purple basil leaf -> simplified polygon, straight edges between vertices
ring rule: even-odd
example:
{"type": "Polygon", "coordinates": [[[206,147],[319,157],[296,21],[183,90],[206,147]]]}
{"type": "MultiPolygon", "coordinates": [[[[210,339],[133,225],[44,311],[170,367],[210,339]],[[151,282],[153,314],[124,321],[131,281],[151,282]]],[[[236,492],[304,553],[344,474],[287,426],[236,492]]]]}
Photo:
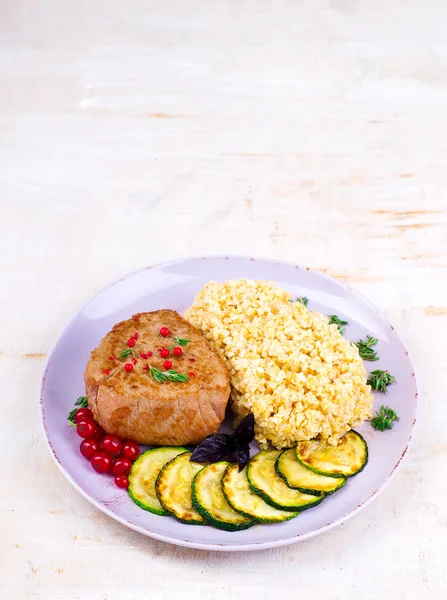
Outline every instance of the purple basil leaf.
{"type": "Polygon", "coordinates": [[[248,462],[250,458],[250,449],[248,445],[241,447],[238,448],[236,453],[237,455],[238,464],[239,468],[239,472],[241,472],[248,462]]]}
{"type": "Polygon", "coordinates": [[[242,447],[247,446],[253,439],[255,434],[254,427],[254,417],[253,413],[249,413],[240,423],[234,432],[233,437],[234,437],[238,447],[242,447]]]}
{"type": "Polygon", "coordinates": [[[206,462],[216,462],[224,459],[232,453],[235,449],[235,444],[231,435],[217,433],[203,440],[196,448],[192,454],[190,461],[201,463],[206,462]]]}

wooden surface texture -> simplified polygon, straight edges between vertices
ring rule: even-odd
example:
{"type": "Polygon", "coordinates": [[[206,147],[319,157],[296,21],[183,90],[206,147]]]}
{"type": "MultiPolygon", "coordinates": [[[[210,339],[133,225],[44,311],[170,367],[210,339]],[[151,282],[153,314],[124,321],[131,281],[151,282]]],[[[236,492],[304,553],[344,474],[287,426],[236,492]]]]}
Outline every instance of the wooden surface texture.
{"type": "Polygon", "coordinates": [[[447,347],[443,340],[447,332],[447,3],[437,0],[295,0],[132,0],[126,1],[0,0],[0,379],[2,386],[2,429],[0,437],[0,596],[2,600],[252,600],[310,598],[336,600],[444,600],[447,596],[447,347]],[[183,256],[220,253],[249,254],[293,261],[334,275],[368,296],[397,327],[414,357],[421,389],[418,429],[403,469],[377,501],[343,526],[305,543],[261,553],[223,554],[182,549],[139,536],[94,509],[61,477],[46,448],[38,419],[37,396],[44,359],[66,321],[89,297],[113,280],[146,265],[183,256]]]}

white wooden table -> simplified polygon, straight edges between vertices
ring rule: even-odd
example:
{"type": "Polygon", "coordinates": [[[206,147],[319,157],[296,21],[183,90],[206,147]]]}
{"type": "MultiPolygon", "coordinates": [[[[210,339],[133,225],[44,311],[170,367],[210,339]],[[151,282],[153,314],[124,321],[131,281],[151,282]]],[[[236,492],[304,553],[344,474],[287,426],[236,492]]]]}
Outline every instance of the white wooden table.
{"type": "Polygon", "coordinates": [[[447,596],[447,442],[446,344],[447,322],[447,4],[441,0],[302,0],[187,1],[113,0],[4,0],[0,2],[0,332],[0,379],[2,386],[2,432],[0,436],[0,598],[44,600],[194,600],[300,598],[339,600],[444,600],[447,596]],[[151,263],[188,255],[231,252],[292,260],[335,275],[363,292],[387,314],[405,338],[418,368],[421,390],[418,428],[412,449],[400,473],[379,499],[346,524],[308,542],[276,550],[235,555],[186,550],[142,537],[97,511],[66,483],[47,452],[38,420],[37,395],[44,357],[70,315],[88,298],[113,279],[151,263]]]}

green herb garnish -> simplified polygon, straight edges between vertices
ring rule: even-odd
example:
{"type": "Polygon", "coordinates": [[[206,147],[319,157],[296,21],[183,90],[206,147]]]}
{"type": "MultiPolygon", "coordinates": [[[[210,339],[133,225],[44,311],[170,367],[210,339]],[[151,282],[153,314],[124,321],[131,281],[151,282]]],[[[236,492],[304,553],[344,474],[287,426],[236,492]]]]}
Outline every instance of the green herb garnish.
{"type": "Polygon", "coordinates": [[[178,372],[172,369],[166,371],[162,371],[154,367],[150,366],[149,371],[149,375],[155,380],[160,383],[163,383],[167,381],[178,382],[185,382],[189,380],[189,376],[178,372]]]}
{"type": "Polygon", "coordinates": [[[134,348],[127,348],[118,354],[118,356],[121,360],[125,360],[131,354],[134,359],[136,355],[134,350],[132,349],[134,348]]]}
{"type": "Polygon", "coordinates": [[[387,392],[387,386],[396,382],[395,377],[390,374],[387,370],[373,370],[370,374],[367,380],[367,384],[371,386],[374,391],[379,391],[386,394],[387,392]]]}
{"type": "Polygon", "coordinates": [[[302,304],[307,307],[308,302],[308,298],[304,296],[300,297],[299,296],[296,300],[296,302],[300,302],[302,304]]]}
{"type": "Polygon", "coordinates": [[[190,340],[185,339],[174,336],[173,339],[176,341],[167,348],[171,351],[176,345],[176,344],[180,346],[184,346],[189,343],[190,343],[190,340]]]}
{"type": "Polygon", "coordinates": [[[377,355],[376,351],[371,348],[378,343],[378,339],[374,338],[367,334],[367,341],[361,340],[360,339],[357,343],[353,343],[358,347],[360,357],[364,360],[369,361],[375,361],[379,360],[379,356],[377,355]]]}
{"type": "Polygon", "coordinates": [[[185,339],[177,337],[174,337],[174,339],[179,346],[184,346],[189,343],[190,343],[190,340],[185,339]]]}
{"type": "Polygon", "coordinates": [[[337,315],[331,314],[333,315],[329,315],[330,319],[329,321],[329,325],[334,324],[336,324],[341,335],[345,334],[344,333],[344,326],[348,325],[350,323],[347,321],[341,320],[337,315]]]}
{"type": "Polygon", "coordinates": [[[71,411],[70,412],[67,418],[67,419],[70,424],[71,425],[75,427],[77,426],[76,422],[74,420],[74,416],[79,409],[87,407],[88,405],[87,397],[85,396],[81,396],[76,400],[75,404],[76,408],[75,408],[71,411]]]}
{"type": "Polygon", "coordinates": [[[394,410],[387,406],[382,405],[380,411],[381,412],[376,412],[375,416],[370,421],[371,425],[374,429],[382,432],[388,429],[392,429],[394,420],[398,422],[399,418],[394,410]]]}

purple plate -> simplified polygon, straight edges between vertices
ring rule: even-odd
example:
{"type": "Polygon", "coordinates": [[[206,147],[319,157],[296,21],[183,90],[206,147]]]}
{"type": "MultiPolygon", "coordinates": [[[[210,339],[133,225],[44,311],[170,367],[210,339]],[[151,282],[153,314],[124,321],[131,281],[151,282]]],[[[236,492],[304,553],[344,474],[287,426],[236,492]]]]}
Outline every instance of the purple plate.
{"type": "Polygon", "coordinates": [[[113,284],[98,294],[77,313],[63,332],[49,356],[42,380],[40,404],[45,436],[52,455],[62,472],[77,490],[98,508],[121,523],[145,535],[174,544],[201,549],[235,551],[252,550],[276,547],[307,539],[338,525],[361,510],[381,492],[395,473],[407,451],[416,420],[417,392],[414,370],[406,349],[391,325],[370,302],[346,285],[325,275],[291,264],[271,260],[232,256],[185,259],[152,267],[130,275],[113,284]],[[397,378],[397,384],[390,386],[388,395],[376,394],[374,408],[378,410],[383,402],[395,409],[400,418],[391,431],[375,432],[368,423],[358,428],[367,441],[369,449],[369,463],[363,472],[348,481],[345,487],[316,507],[305,511],[294,520],[274,525],[259,525],[241,532],[225,532],[206,526],[189,526],[169,517],[160,517],[140,509],[131,501],[126,492],[116,488],[111,477],[97,475],[78,451],[80,439],[65,420],[76,398],[85,393],[83,374],[90,353],[116,322],[129,318],[133,313],[168,308],[182,312],[193,302],[195,294],[210,280],[222,281],[239,277],[273,280],[296,296],[308,296],[309,308],[327,314],[336,314],[350,322],[344,333],[349,340],[357,340],[369,334],[380,339],[377,347],[380,361],[366,364],[368,370],[386,368],[397,378]]]}

